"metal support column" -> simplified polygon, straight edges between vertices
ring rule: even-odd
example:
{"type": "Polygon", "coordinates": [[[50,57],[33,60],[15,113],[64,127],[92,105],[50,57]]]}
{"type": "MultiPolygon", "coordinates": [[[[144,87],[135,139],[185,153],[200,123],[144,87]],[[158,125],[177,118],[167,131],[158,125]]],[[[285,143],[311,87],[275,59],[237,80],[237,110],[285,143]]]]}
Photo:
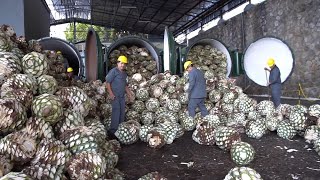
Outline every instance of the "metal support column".
{"type": "Polygon", "coordinates": [[[76,22],[74,20],[73,24],[74,28],[73,33],[73,41],[75,44],[76,40],[76,22]]]}

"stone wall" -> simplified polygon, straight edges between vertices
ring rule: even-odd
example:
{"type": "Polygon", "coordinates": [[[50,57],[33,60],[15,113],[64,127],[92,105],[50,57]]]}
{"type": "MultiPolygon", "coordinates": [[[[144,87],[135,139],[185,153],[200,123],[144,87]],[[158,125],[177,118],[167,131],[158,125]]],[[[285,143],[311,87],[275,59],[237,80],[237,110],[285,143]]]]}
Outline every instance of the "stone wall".
{"type": "MultiPolygon", "coordinates": [[[[283,85],[282,96],[298,97],[298,85],[300,82],[307,97],[320,98],[320,10],[320,1],[316,0],[299,0],[295,1],[289,0],[267,0],[256,6],[250,10],[230,19],[224,23],[217,26],[205,32],[190,40],[191,44],[202,38],[213,38],[221,41],[231,50],[238,49],[243,52],[253,42],[266,36],[276,37],[284,41],[290,47],[293,52],[295,64],[292,74],[283,85]]],[[[237,84],[246,90],[246,94],[268,94],[267,87],[260,86],[251,81],[245,74],[237,78],[237,84]]]]}

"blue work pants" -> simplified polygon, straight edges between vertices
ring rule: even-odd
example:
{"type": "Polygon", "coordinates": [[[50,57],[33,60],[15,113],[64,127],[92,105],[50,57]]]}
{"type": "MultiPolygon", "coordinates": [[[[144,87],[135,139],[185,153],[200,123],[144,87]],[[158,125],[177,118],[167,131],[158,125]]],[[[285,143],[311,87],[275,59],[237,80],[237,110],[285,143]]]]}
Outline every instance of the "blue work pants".
{"type": "Polygon", "coordinates": [[[281,101],[281,84],[277,83],[275,84],[273,84],[269,87],[271,87],[271,97],[272,101],[274,104],[275,108],[276,108],[280,105],[281,101]]]}
{"type": "Polygon", "coordinates": [[[198,106],[201,112],[202,117],[204,117],[209,114],[209,113],[206,107],[205,106],[204,101],[205,103],[205,98],[190,98],[188,104],[188,108],[189,116],[193,117],[194,118],[196,113],[195,112],[195,111],[198,106]]]}
{"type": "Polygon", "coordinates": [[[112,102],[112,111],[111,122],[110,131],[111,133],[115,133],[118,128],[119,124],[123,122],[125,119],[125,97],[115,97],[115,98],[112,102]]]}

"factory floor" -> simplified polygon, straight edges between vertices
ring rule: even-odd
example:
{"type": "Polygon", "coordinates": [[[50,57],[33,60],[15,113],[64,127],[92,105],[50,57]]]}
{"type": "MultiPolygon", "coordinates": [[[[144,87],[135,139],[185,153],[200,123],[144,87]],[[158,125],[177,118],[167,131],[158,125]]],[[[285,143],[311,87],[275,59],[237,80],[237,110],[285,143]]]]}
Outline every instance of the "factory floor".
{"type": "MultiPolygon", "coordinates": [[[[122,172],[126,174],[126,179],[135,180],[144,175],[151,172],[157,171],[166,178],[174,180],[179,179],[183,180],[192,179],[196,180],[201,179],[222,180],[227,175],[229,170],[237,166],[232,160],[229,152],[219,149],[216,145],[212,146],[207,146],[198,144],[191,139],[192,132],[186,132],[184,136],[177,139],[170,145],[166,145],[159,149],[153,149],[148,147],[146,143],[140,141],[131,145],[123,146],[120,154],[120,158],[117,166],[122,172]]],[[[320,157],[313,149],[311,144],[306,143],[302,137],[297,136],[290,140],[281,139],[275,132],[270,132],[258,140],[249,138],[244,134],[242,134],[242,141],[247,142],[252,145],[256,153],[253,161],[247,167],[253,168],[261,175],[264,180],[287,180],[291,179],[312,180],[317,180],[320,176],[320,157]]]]}
{"type": "MultiPolygon", "coordinates": [[[[192,132],[186,132],[183,136],[177,139],[170,145],[166,145],[159,149],[155,149],[148,147],[146,143],[140,141],[134,144],[123,146],[119,158],[119,162],[117,166],[120,170],[126,174],[126,179],[136,179],[148,173],[157,171],[162,175],[170,180],[181,179],[185,180],[190,179],[201,179],[222,180],[232,168],[237,166],[231,159],[230,152],[219,149],[216,145],[212,146],[201,145],[192,140],[192,132]]],[[[254,160],[246,166],[256,170],[261,175],[264,180],[287,180],[291,179],[312,180],[317,180],[320,176],[320,157],[315,151],[312,144],[306,143],[304,139],[297,135],[291,140],[282,139],[274,132],[270,132],[259,139],[253,139],[246,136],[246,134],[241,134],[243,142],[247,142],[252,145],[256,152],[254,160]]],[[[294,104],[298,104],[298,100],[282,99],[282,103],[294,104]]],[[[318,101],[301,101],[301,104],[308,106],[320,102],[318,101]]],[[[254,97],[258,102],[262,100],[268,99],[268,97],[254,97]]]]}

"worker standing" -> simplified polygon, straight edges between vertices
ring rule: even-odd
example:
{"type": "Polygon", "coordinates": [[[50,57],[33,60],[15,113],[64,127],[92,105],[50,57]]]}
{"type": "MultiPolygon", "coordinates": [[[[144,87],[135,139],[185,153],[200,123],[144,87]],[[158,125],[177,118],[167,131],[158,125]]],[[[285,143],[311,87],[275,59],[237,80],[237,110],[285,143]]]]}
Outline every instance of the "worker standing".
{"type": "Polygon", "coordinates": [[[70,66],[69,65],[67,58],[66,58],[62,55],[61,51],[57,51],[57,59],[62,61],[65,69],[66,69],[70,66]]]}
{"type": "Polygon", "coordinates": [[[74,75],[73,68],[72,67],[68,67],[67,70],[67,79],[70,80],[74,79],[78,79],[77,76],[74,75]]]}
{"type": "Polygon", "coordinates": [[[266,68],[264,69],[270,72],[268,85],[271,89],[271,94],[272,102],[273,102],[275,107],[277,108],[280,105],[281,101],[281,74],[279,68],[276,66],[275,61],[273,58],[269,58],[267,61],[267,65],[268,65],[270,69],[266,68]]]}
{"type": "Polygon", "coordinates": [[[188,105],[188,109],[189,115],[190,116],[194,118],[195,116],[195,111],[198,106],[201,111],[201,116],[203,117],[209,114],[207,109],[204,104],[206,96],[207,96],[206,89],[206,83],[203,72],[194,67],[193,66],[192,61],[189,60],[184,63],[184,69],[188,71],[189,75],[189,86],[187,91],[189,99],[188,105]]]}
{"type": "Polygon", "coordinates": [[[115,137],[114,136],[114,134],[118,128],[119,124],[124,121],[125,117],[125,91],[128,95],[129,99],[132,99],[131,94],[127,85],[127,74],[125,71],[126,66],[128,62],[128,60],[126,56],[119,56],[117,66],[110,70],[106,77],[106,82],[107,82],[106,86],[109,96],[112,101],[112,109],[111,124],[109,132],[109,136],[115,137]]]}
{"type": "Polygon", "coordinates": [[[78,80],[79,80],[79,77],[75,75],[74,76],[73,68],[72,67],[68,67],[67,70],[66,76],[68,83],[69,86],[71,86],[73,81],[78,80]]]}

